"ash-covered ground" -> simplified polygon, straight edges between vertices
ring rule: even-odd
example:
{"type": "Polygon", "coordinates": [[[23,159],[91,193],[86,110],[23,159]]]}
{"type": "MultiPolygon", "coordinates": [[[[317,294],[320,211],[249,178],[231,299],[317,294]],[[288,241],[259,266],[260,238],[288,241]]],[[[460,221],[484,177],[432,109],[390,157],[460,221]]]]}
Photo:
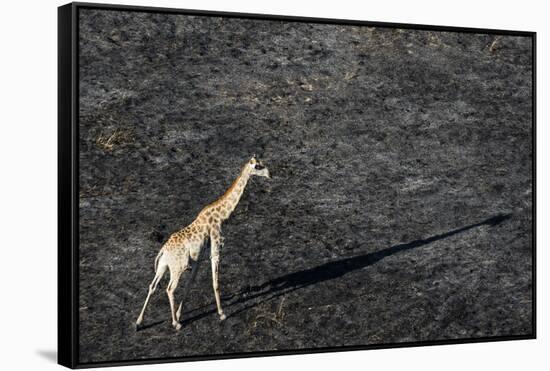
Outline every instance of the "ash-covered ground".
{"type": "MultiPolygon", "coordinates": [[[[79,294],[80,362],[90,362],[188,356],[532,334],[533,171],[532,166],[532,46],[530,37],[473,34],[99,10],[80,10],[80,289],[79,294]],[[165,276],[147,311],[143,330],[136,332],[134,325],[154,274],[153,261],[167,236],[190,223],[201,209],[225,192],[245,162],[256,153],[270,170],[274,179],[252,179],[233,215],[223,226],[225,245],[221,254],[220,283],[227,320],[221,323],[215,309],[209,261],[203,261],[184,308],[183,327],[178,333],[171,326],[165,276]]],[[[175,298],[183,293],[184,274],[175,298]]]]}

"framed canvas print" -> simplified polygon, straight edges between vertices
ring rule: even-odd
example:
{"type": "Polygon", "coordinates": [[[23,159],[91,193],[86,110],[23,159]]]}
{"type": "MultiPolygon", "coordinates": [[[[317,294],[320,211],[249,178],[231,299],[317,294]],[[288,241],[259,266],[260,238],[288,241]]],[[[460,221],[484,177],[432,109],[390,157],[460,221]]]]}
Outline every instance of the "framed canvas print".
{"type": "Polygon", "coordinates": [[[535,32],[526,32],[107,5],[72,3],[59,8],[59,363],[71,367],[134,364],[535,338],[535,32]]]}

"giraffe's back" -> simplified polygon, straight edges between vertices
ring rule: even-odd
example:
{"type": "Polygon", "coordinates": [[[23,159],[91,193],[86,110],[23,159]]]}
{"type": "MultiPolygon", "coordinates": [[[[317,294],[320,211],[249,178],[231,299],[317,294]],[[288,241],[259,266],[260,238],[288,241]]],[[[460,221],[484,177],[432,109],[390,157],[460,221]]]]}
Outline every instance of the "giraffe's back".
{"type": "Polygon", "coordinates": [[[199,255],[200,250],[207,236],[207,228],[199,223],[193,223],[188,226],[172,234],[163,246],[164,253],[170,258],[180,261],[184,261],[190,256],[193,260],[197,260],[199,255]]]}

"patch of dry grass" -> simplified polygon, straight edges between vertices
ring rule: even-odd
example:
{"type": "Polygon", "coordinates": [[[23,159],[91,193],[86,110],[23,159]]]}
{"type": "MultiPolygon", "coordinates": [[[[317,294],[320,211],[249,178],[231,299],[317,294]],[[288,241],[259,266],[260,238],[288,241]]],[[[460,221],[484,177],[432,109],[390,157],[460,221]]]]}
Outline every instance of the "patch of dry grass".
{"type": "Polygon", "coordinates": [[[96,145],[103,150],[109,152],[113,150],[115,146],[121,145],[132,142],[133,136],[130,130],[124,129],[115,129],[112,133],[108,134],[100,134],[96,141],[96,145]]]}
{"type": "Polygon", "coordinates": [[[267,311],[258,314],[255,319],[252,323],[252,325],[255,329],[260,321],[266,321],[275,323],[279,325],[283,325],[283,322],[286,315],[283,309],[283,305],[286,298],[283,297],[276,312],[275,313],[267,311]]]}

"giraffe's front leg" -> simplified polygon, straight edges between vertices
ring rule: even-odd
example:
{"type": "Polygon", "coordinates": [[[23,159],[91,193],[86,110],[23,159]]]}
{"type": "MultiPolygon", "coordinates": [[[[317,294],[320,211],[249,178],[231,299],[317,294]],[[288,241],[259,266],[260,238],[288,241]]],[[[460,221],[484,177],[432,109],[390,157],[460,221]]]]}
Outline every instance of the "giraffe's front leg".
{"type": "Polygon", "coordinates": [[[212,273],[213,287],[216,301],[217,309],[221,321],[225,320],[226,316],[223,311],[221,306],[221,302],[219,284],[218,280],[219,276],[218,272],[219,266],[219,254],[221,238],[219,231],[213,230],[210,235],[211,243],[211,257],[212,273]]]}
{"type": "Polygon", "coordinates": [[[218,254],[218,256],[214,256],[211,258],[212,270],[213,287],[216,301],[217,309],[221,321],[225,320],[226,316],[223,311],[221,305],[220,291],[219,287],[218,278],[219,256],[218,254]]]}

